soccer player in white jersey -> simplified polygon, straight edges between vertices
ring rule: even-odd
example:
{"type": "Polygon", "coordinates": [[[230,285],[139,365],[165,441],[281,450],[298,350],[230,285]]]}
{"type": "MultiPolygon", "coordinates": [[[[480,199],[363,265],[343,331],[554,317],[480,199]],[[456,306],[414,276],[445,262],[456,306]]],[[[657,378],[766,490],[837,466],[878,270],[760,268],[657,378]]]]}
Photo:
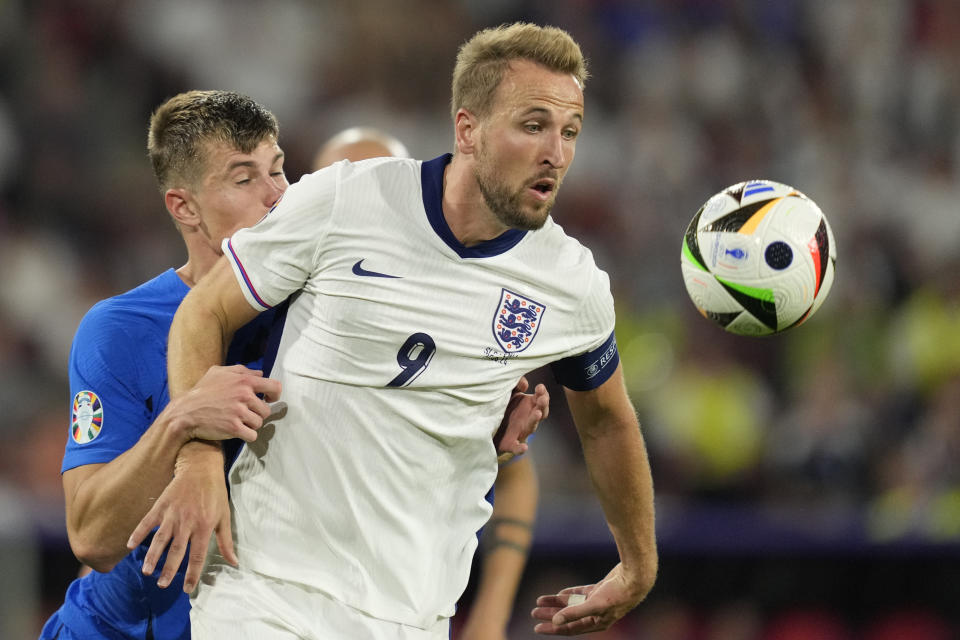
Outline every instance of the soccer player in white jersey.
{"type": "MultiPolygon", "coordinates": [[[[581,439],[587,466],[621,559],[601,581],[539,598],[533,613],[539,633],[569,635],[605,629],[642,601],[654,584],[657,566],[652,483],[644,441],[625,387],[613,333],[615,318],[608,276],[596,267],[591,252],[565,234],[548,214],[571,162],[584,118],[585,64],[578,45],[562,30],[518,23],[479,32],[460,48],[453,81],[455,153],[424,162],[391,158],[339,164],[300,179],[261,222],[225,241],[224,257],[188,295],[172,321],[168,356],[171,398],[186,392],[210,365],[220,361],[225,340],[250,317],[292,296],[272,375],[281,381],[288,411],[243,451],[230,473],[238,568],[211,558],[194,598],[191,619],[195,638],[445,638],[455,602],[466,584],[477,531],[491,511],[483,496],[498,471],[492,436],[518,375],[550,363],[564,390],[581,439]]],[[[166,515],[159,530],[176,543],[193,531],[165,529],[166,515]]]]}
{"type": "MultiPolygon", "coordinates": [[[[483,554],[476,591],[461,631],[457,635],[458,640],[504,640],[532,540],[539,491],[536,472],[529,454],[504,462],[499,468],[494,486],[486,497],[494,506],[492,516],[484,527],[481,542],[483,554]]],[[[398,138],[372,127],[352,127],[335,134],[321,146],[314,159],[313,170],[320,170],[340,160],[356,161],[381,157],[410,157],[407,148],[398,138]]],[[[529,383],[523,377],[517,389],[525,392],[529,383]]],[[[538,385],[537,392],[547,393],[545,387],[538,385]]]]}

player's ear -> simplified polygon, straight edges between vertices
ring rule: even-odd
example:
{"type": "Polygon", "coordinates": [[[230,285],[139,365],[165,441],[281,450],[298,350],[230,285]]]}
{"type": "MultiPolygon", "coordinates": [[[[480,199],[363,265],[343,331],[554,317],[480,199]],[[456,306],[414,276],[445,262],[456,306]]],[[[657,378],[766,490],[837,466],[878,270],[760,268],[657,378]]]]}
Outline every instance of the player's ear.
{"type": "Polygon", "coordinates": [[[168,211],[175,221],[180,225],[184,225],[188,227],[197,227],[201,222],[200,218],[196,210],[195,204],[189,190],[182,188],[170,188],[164,194],[164,201],[168,211]]]}
{"type": "Polygon", "coordinates": [[[455,118],[455,135],[456,145],[458,153],[471,154],[475,152],[477,140],[479,133],[479,122],[476,116],[465,108],[460,108],[457,112],[455,118]]]}

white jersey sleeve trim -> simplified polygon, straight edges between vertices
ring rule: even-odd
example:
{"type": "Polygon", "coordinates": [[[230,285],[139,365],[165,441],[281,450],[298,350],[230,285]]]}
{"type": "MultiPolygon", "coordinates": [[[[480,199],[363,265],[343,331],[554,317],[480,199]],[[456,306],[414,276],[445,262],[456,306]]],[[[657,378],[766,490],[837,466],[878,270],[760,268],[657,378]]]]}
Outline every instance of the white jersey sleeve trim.
{"type": "Polygon", "coordinates": [[[254,308],[263,311],[272,308],[271,305],[267,304],[258,293],[252,283],[242,263],[233,248],[230,238],[225,238],[222,245],[223,254],[227,257],[229,261],[243,293],[249,304],[254,308]]]}

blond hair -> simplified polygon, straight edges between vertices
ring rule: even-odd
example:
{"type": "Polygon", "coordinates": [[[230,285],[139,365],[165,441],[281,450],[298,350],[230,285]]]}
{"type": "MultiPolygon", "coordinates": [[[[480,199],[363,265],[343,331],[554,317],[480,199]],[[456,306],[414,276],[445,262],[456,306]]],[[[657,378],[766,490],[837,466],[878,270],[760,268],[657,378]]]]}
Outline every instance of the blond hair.
{"type": "Polygon", "coordinates": [[[250,98],[234,92],[217,90],[201,91],[195,90],[176,95],[159,106],[151,116],[148,133],[147,149],[161,193],[173,185],[193,186],[203,174],[206,157],[205,145],[210,142],[223,142],[244,153],[250,153],[263,141],[270,138],[278,139],[279,129],[275,116],[267,109],[250,98]]]}
{"type": "Polygon", "coordinates": [[[557,72],[572,74],[582,89],[588,76],[587,64],[579,46],[567,32],[562,29],[518,22],[480,31],[462,45],[458,53],[452,81],[451,114],[455,119],[458,110],[463,107],[480,116],[487,115],[493,102],[495,92],[511,60],[524,59],[537,63],[557,72]]]}

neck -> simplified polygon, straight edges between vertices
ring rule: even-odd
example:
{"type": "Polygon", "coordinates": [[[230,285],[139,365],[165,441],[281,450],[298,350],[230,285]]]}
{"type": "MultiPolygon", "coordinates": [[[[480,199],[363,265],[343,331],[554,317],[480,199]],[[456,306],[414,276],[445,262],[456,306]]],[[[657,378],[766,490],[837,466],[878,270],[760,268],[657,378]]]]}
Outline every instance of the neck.
{"type": "Polygon", "coordinates": [[[196,283],[197,278],[193,274],[189,261],[175,271],[180,278],[189,288],[193,288],[196,283]]]}
{"type": "Polygon", "coordinates": [[[206,243],[191,241],[193,238],[189,236],[184,237],[187,247],[188,259],[186,263],[175,271],[179,276],[191,289],[207,273],[211,270],[220,256],[206,243]]]}
{"type": "Polygon", "coordinates": [[[456,154],[444,170],[442,207],[444,217],[451,231],[460,243],[468,247],[493,239],[507,231],[508,227],[500,222],[486,204],[471,166],[462,154],[456,154]]]}

